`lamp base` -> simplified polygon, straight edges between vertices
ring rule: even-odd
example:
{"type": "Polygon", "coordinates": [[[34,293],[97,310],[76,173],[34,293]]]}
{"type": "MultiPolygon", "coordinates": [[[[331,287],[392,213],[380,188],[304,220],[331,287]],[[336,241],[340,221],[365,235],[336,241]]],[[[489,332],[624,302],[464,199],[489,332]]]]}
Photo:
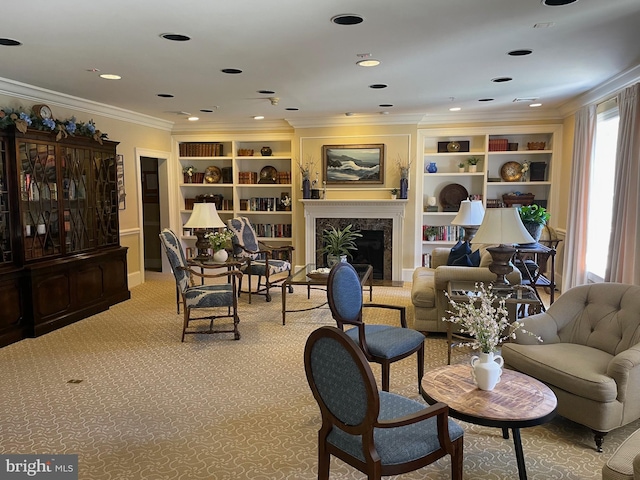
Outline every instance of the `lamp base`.
{"type": "Polygon", "coordinates": [[[193,229],[197,239],[195,245],[197,249],[197,255],[193,260],[201,261],[210,260],[211,256],[209,253],[210,244],[208,240],[204,236],[208,230],[206,229],[193,229]]]}
{"type": "Polygon", "coordinates": [[[491,254],[492,262],[489,266],[489,270],[497,276],[496,280],[494,282],[494,286],[498,288],[508,286],[509,282],[506,280],[505,276],[511,272],[514,268],[510,265],[510,261],[516,250],[511,246],[502,244],[497,247],[490,247],[486,250],[491,254]]]}
{"type": "Polygon", "coordinates": [[[463,226],[464,230],[464,241],[470,243],[474,237],[479,227],[480,226],[463,226]]]}

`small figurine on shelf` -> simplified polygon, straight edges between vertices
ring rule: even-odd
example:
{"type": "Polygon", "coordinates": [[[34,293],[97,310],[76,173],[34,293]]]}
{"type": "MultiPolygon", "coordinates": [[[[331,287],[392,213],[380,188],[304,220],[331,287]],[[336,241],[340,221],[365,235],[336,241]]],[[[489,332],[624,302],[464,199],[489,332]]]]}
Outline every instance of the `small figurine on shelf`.
{"type": "Polygon", "coordinates": [[[521,168],[521,174],[522,174],[520,179],[522,182],[526,182],[530,180],[529,179],[530,165],[528,160],[526,160],[522,163],[521,168]]]}

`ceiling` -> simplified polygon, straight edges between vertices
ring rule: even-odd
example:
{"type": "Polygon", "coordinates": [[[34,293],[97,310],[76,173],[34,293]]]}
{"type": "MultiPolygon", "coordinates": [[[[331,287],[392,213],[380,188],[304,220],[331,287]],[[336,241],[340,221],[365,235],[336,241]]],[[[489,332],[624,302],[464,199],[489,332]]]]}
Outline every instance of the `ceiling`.
{"type": "Polygon", "coordinates": [[[337,120],[358,123],[365,119],[388,123],[421,123],[436,118],[490,120],[499,115],[534,115],[555,117],[570,100],[640,65],[640,0],[583,0],[561,7],[544,6],[540,0],[215,0],[119,0],[74,2],[69,6],[45,0],[3,2],[0,37],[21,41],[21,46],[0,46],[0,77],[176,123],[175,127],[251,124],[254,115],[265,115],[263,122],[295,126],[328,124],[337,120]],[[355,14],[365,19],[361,24],[348,26],[334,24],[330,19],[341,14],[355,14]],[[382,63],[368,69],[355,65],[365,53],[382,63]],[[176,42],[160,38],[165,32],[190,36],[190,41],[176,42]],[[509,51],[530,48],[531,56],[509,56],[509,51]],[[104,73],[121,75],[121,80],[103,80],[98,75],[104,73]],[[543,105],[532,110],[529,100],[514,102],[515,98],[533,99],[543,105]],[[243,71],[235,76],[220,72],[227,67],[243,71]],[[188,122],[186,113],[200,117],[198,122],[188,122]],[[498,83],[491,80],[509,76],[513,81],[498,83]],[[371,84],[385,84],[388,88],[372,89],[371,84]],[[157,94],[171,94],[174,98],[160,98],[157,94]],[[450,112],[449,107],[461,107],[460,112],[450,112]]]}

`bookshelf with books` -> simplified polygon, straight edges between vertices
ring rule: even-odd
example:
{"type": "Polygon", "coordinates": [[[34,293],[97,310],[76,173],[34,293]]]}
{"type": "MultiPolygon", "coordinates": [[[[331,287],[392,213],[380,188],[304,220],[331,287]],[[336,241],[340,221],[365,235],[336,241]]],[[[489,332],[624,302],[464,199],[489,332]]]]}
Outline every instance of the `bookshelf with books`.
{"type": "MultiPolygon", "coordinates": [[[[249,218],[259,237],[272,242],[292,243],[291,237],[293,213],[292,190],[292,140],[290,135],[281,134],[253,136],[249,135],[232,138],[220,137],[197,140],[192,136],[173,136],[177,143],[179,178],[180,226],[184,225],[191,215],[193,204],[205,195],[214,197],[221,219],[225,222],[234,217],[245,216],[249,218]],[[188,176],[188,171],[191,166],[193,175],[188,176]]],[[[182,239],[186,247],[194,247],[195,237],[188,229],[182,229],[182,239]]]]}
{"type": "Polygon", "coordinates": [[[562,126],[557,124],[543,125],[518,125],[514,126],[419,129],[417,170],[422,180],[417,182],[416,207],[416,223],[421,227],[417,229],[415,257],[417,263],[425,263],[434,247],[453,246],[459,237],[450,234],[449,225],[456,215],[459,202],[466,194],[472,199],[481,199],[485,208],[499,207],[515,204],[518,198],[528,201],[533,197],[533,202],[545,206],[553,216],[555,193],[558,182],[553,180],[559,171],[560,157],[559,147],[562,143],[562,126]],[[442,234],[429,241],[425,233],[428,226],[435,226],[442,234]],[[474,170],[470,164],[469,158],[477,162],[474,170]],[[526,173],[521,173],[525,164],[526,173]]]}

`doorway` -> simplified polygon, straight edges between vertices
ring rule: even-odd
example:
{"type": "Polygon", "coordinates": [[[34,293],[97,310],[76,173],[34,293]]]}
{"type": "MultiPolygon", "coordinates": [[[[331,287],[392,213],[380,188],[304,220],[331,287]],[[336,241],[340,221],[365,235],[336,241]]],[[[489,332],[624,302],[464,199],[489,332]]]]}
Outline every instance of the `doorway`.
{"type": "Polygon", "coordinates": [[[161,246],[159,240],[159,235],[161,231],[160,192],[160,187],[158,167],[158,159],[149,157],[140,157],[141,173],[142,210],[144,248],[144,270],[162,272],[162,267],[161,246]]]}

